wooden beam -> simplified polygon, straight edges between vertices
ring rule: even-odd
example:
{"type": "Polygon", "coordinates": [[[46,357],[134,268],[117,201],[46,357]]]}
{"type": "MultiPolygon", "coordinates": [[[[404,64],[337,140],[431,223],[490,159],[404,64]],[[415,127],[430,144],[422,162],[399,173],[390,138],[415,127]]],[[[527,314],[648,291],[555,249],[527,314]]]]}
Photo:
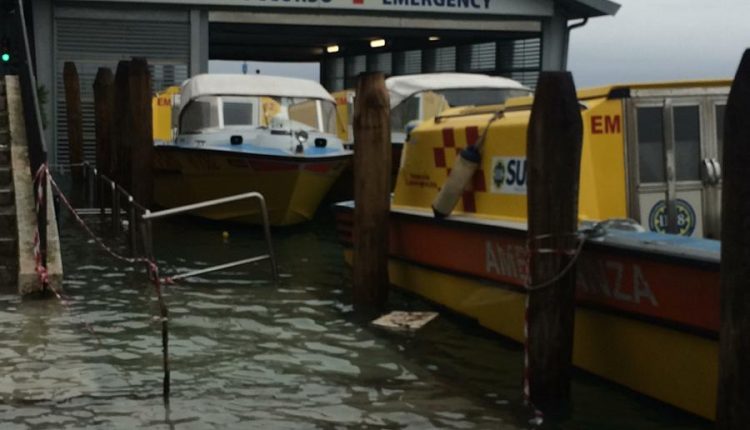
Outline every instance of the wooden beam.
{"type": "Polygon", "coordinates": [[[574,257],[569,251],[576,249],[576,233],[578,229],[578,192],[582,139],[582,121],[572,76],[569,72],[542,72],[538,81],[528,129],[527,151],[528,163],[528,231],[530,259],[527,317],[527,384],[529,399],[534,406],[548,416],[561,416],[566,414],[569,403],[573,340],[576,268],[563,272],[574,257]]]}
{"type": "Polygon", "coordinates": [[[355,203],[354,226],[353,273],[354,306],[356,310],[364,314],[373,314],[381,312],[385,309],[388,293],[389,281],[387,269],[388,255],[388,220],[390,205],[390,172],[391,158],[389,97],[385,86],[383,73],[362,73],[358,79],[353,118],[354,149],[354,187],[355,203]]]}
{"type": "Polygon", "coordinates": [[[750,48],[744,54],[732,85],[725,112],[724,129],[722,203],[721,266],[721,294],[720,301],[721,311],[718,395],[717,406],[717,430],[735,430],[746,429],[750,423],[750,187],[750,113],[750,48]]]}
{"type": "Polygon", "coordinates": [[[66,109],[68,144],[69,150],[69,163],[71,167],[71,172],[74,182],[79,184],[83,183],[83,170],[81,166],[84,160],[83,143],[83,132],[80,93],[80,85],[79,78],[75,64],[72,62],[65,62],[63,73],[65,92],[66,109]]]}

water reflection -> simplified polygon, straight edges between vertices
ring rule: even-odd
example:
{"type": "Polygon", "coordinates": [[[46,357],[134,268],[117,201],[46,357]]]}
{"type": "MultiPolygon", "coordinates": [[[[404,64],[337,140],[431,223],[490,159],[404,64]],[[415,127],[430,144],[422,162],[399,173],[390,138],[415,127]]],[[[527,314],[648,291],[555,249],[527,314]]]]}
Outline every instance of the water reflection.
{"type": "MultiPolygon", "coordinates": [[[[72,301],[69,310],[55,300],[23,301],[14,296],[0,296],[0,415],[3,429],[23,428],[336,429],[363,428],[425,429],[528,429],[530,415],[520,404],[521,349],[452,318],[441,317],[416,334],[395,334],[372,328],[355,320],[348,302],[348,278],[330,219],[320,219],[315,224],[275,232],[274,238],[282,277],[278,285],[269,282],[271,271],[265,262],[185,281],[165,289],[171,316],[170,350],[172,373],[172,398],[167,410],[161,400],[161,341],[157,305],[142,268],[121,265],[93,247],[68,220],[63,219],[63,243],[66,274],[65,291],[72,301]],[[102,343],[84,329],[82,319],[93,327],[102,343]]],[[[265,252],[261,232],[251,228],[229,227],[229,241],[221,237],[227,227],[186,220],[158,224],[155,248],[165,275],[265,252]]],[[[563,428],[700,428],[705,424],[659,408],[584,377],[574,384],[574,398],[585,397],[586,411],[577,411],[563,428]],[[621,410],[628,410],[624,427],[610,421],[621,410]]],[[[396,296],[393,302],[403,309],[421,309],[427,305],[412,298],[396,296]]]]}

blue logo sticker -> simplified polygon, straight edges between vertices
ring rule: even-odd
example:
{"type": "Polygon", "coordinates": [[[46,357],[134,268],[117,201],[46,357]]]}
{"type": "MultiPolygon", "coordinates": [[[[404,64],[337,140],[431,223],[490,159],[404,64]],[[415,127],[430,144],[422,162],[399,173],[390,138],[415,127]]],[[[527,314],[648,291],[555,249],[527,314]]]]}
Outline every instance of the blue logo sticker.
{"type": "MultiPolygon", "coordinates": [[[[697,221],[696,213],[690,204],[686,201],[682,199],[675,199],[676,218],[678,234],[684,236],[691,236],[694,232],[697,221]]],[[[649,223],[649,229],[654,232],[663,233],[667,232],[668,217],[667,212],[667,206],[665,200],[661,200],[651,208],[648,219],[649,223]]]]}

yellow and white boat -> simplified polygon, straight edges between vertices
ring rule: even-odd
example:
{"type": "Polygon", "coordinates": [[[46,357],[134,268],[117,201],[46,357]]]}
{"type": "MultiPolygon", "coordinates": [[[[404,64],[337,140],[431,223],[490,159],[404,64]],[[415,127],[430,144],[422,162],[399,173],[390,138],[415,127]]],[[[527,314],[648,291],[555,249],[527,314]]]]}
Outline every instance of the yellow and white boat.
{"type": "MultiPolygon", "coordinates": [[[[340,139],[335,136],[336,119],[334,99],[318,83],[306,80],[258,75],[199,75],[186,81],[181,88],[175,140],[171,142],[155,141],[155,201],[161,206],[174,207],[251,191],[261,192],[266,199],[271,225],[295,224],[311,219],[322,199],[351,158],[351,151],[345,150],[340,139]]],[[[197,211],[196,215],[216,220],[255,223],[261,222],[259,209],[256,202],[238,202],[197,211]]]]}
{"type": "MultiPolygon", "coordinates": [[[[647,395],[709,419],[714,419],[718,374],[719,282],[720,241],[714,240],[720,232],[721,144],[724,110],[731,81],[696,81],[652,84],[616,85],[579,91],[584,132],[580,177],[579,214],[581,225],[596,226],[599,234],[586,240],[578,264],[578,282],[573,361],[576,366],[647,395]]],[[[528,248],[526,240],[526,139],[532,98],[509,99],[504,105],[481,108],[454,108],[415,127],[406,143],[391,208],[389,274],[391,283],[476,320],[480,325],[523,343],[528,248]],[[494,114],[502,109],[504,116],[490,124],[479,168],[451,216],[436,220],[431,207],[461,149],[474,144],[494,114]]],[[[337,204],[338,228],[351,263],[353,203],[337,204]]]]}

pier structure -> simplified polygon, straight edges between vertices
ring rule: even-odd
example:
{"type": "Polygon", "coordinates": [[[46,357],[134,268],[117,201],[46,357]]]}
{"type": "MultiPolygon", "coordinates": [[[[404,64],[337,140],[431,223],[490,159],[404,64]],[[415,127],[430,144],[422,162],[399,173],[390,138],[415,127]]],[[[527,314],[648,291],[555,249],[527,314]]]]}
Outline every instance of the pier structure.
{"type": "Polygon", "coordinates": [[[615,14],[620,5],[608,0],[456,0],[434,1],[357,0],[297,1],[234,0],[142,0],[131,2],[119,0],[84,0],[73,2],[57,0],[24,0],[34,35],[33,41],[39,86],[49,94],[41,108],[49,123],[45,130],[51,164],[66,164],[70,162],[64,91],[64,66],[66,62],[75,62],[80,80],[84,159],[93,163],[95,157],[93,84],[99,67],[115,70],[118,62],[135,57],[145,58],[149,65],[152,89],[160,90],[208,70],[208,60],[246,60],[320,63],[320,81],[330,91],[355,87],[357,76],[364,71],[396,75],[430,72],[475,72],[509,77],[533,87],[541,70],[564,70],[566,65],[568,32],[589,18],[615,14]]]}
{"type": "Polygon", "coordinates": [[[0,27],[2,31],[2,56],[0,66],[0,292],[24,295],[43,292],[48,289],[56,291],[62,281],[62,266],[55,213],[46,173],[46,152],[41,119],[39,112],[37,88],[33,71],[26,24],[21,1],[6,1],[0,7],[0,27]]]}

